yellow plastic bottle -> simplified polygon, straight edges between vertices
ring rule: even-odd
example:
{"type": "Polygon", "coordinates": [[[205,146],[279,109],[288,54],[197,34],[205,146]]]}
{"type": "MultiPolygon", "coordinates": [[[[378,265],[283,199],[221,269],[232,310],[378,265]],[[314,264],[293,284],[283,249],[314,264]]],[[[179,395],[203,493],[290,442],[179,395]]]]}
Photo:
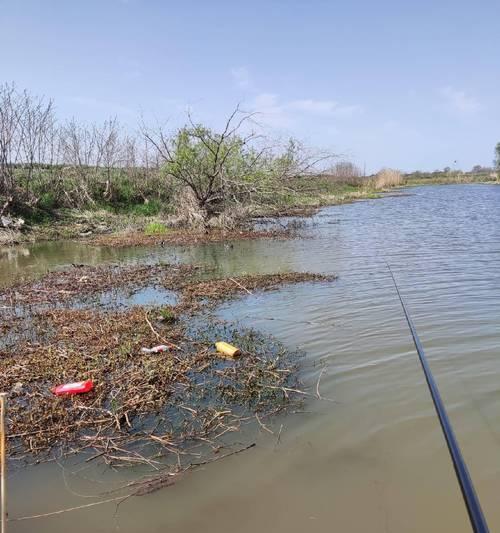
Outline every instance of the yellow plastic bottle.
{"type": "Polygon", "coordinates": [[[215,346],[218,352],[228,357],[229,357],[233,358],[238,356],[241,355],[241,350],[225,342],[221,341],[215,343],[215,346]]]}

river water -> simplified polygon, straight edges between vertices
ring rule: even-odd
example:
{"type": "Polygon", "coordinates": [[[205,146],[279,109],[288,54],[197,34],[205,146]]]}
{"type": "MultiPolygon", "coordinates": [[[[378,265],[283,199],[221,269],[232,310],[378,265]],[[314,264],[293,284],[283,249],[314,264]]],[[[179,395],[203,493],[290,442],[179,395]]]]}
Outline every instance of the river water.
{"type": "MultiPolygon", "coordinates": [[[[500,320],[500,186],[490,185],[454,185],[412,188],[401,195],[327,208],[309,221],[305,238],[285,241],[242,241],[229,248],[219,244],[182,248],[106,250],[70,243],[41,244],[0,251],[0,284],[77,262],[181,260],[208,264],[227,274],[299,270],[338,274],[338,279],[330,284],[291,286],[276,292],[257,294],[221,306],[219,315],[273,334],[291,347],[300,346],[305,352],[302,377],[311,394],[301,410],[273,422],[274,435],[259,429],[241,437],[258,443],[255,448],[197,470],[170,488],[124,502],[116,513],[114,502],[53,517],[9,523],[11,532],[180,532],[348,532],[466,532],[471,530],[447,450],[385,260],[390,263],[418,330],[492,531],[500,531],[500,320]],[[323,400],[316,398],[316,386],[323,400]]],[[[128,474],[103,471],[102,467],[69,472],[56,463],[22,470],[15,469],[9,479],[9,509],[11,518],[95,502],[90,496],[102,493],[128,474]]]]}

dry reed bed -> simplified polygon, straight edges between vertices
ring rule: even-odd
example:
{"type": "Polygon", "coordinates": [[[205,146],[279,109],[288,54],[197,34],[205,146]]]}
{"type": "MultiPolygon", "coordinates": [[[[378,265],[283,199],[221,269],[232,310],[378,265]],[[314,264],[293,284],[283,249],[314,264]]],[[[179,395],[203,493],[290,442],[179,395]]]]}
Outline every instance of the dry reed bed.
{"type": "Polygon", "coordinates": [[[101,295],[112,290],[131,291],[150,286],[162,287],[174,291],[179,291],[181,298],[180,310],[191,311],[198,309],[204,299],[206,304],[240,294],[247,294],[254,290],[267,290],[276,288],[284,284],[312,281],[329,281],[335,277],[308,273],[293,272],[262,275],[247,275],[225,278],[199,279],[209,273],[208,269],[193,265],[179,264],[157,264],[155,265],[129,265],[125,266],[111,265],[92,266],[88,265],[76,265],[66,270],[49,272],[39,279],[20,282],[0,290],[0,304],[11,308],[17,306],[34,306],[44,304],[70,304],[76,301],[82,301],[87,298],[101,295]]]}
{"type": "Polygon", "coordinates": [[[115,289],[130,290],[162,284],[166,287],[176,289],[188,279],[192,279],[202,270],[198,267],[190,265],[155,264],[157,265],[102,265],[98,266],[84,265],[75,265],[67,270],[51,271],[39,279],[19,282],[0,290],[0,303],[11,306],[62,303],[100,294],[115,289]]]}
{"type": "MultiPolygon", "coordinates": [[[[50,274],[32,284],[43,291],[31,292],[37,303],[68,303],[75,281],[92,273],[96,281],[89,286],[86,294],[95,294],[121,284],[149,283],[152,277],[162,283],[176,284],[181,296],[180,306],[168,309],[171,320],[160,320],[161,309],[134,307],[124,311],[62,308],[34,309],[29,318],[36,340],[27,341],[20,335],[17,343],[0,350],[0,390],[10,391],[8,424],[10,456],[23,459],[52,457],[56,453],[88,452],[89,459],[98,458],[114,465],[147,464],[156,468],[167,466],[168,472],[180,472],[195,459],[202,460],[225,444],[227,436],[239,430],[243,423],[254,420],[261,424],[272,414],[285,408],[302,395],[296,384],[295,358],[278,343],[255,332],[236,329],[222,323],[212,324],[203,331],[193,331],[189,321],[177,320],[179,315],[187,316],[214,302],[262,289],[267,290],[302,281],[325,281],[333,278],[307,273],[294,273],[207,280],[196,279],[197,270],[190,267],[169,267],[165,265],[154,267],[91,267],[73,268],[64,273],[50,274]],[[56,397],[49,391],[53,385],[92,378],[96,388],[88,394],[71,397],[56,397]],[[244,354],[236,360],[223,359],[214,352],[212,342],[218,338],[237,343],[244,354]],[[162,343],[171,349],[161,354],[144,354],[140,348],[162,343]]],[[[17,303],[29,304],[30,283],[17,286],[17,303]]]]}
{"type": "Polygon", "coordinates": [[[282,229],[262,230],[241,229],[237,230],[225,230],[213,229],[205,231],[185,230],[186,229],[176,230],[168,229],[165,233],[149,235],[139,232],[131,232],[112,234],[107,234],[85,238],[84,241],[92,245],[119,248],[124,247],[141,246],[164,245],[193,245],[207,243],[213,243],[243,240],[266,239],[286,239],[294,236],[294,230],[283,227],[282,229]]]}
{"type": "Polygon", "coordinates": [[[98,312],[86,310],[57,310],[35,317],[36,327],[53,332],[47,340],[40,343],[25,343],[8,352],[0,353],[0,389],[11,390],[8,419],[10,457],[40,456],[46,458],[56,451],[76,453],[86,450],[115,466],[141,463],[154,464],[165,456],[174,456],[176,465],[183,456],[199,457],[200,449],[192,450],[192,446],[204,444],[213,449],[221,445],[224,435],[238,430],[242,422],[257,413],[264,417],[285,407],[294,391],[292,380],[293,367],[283,350],[264,346],[264,341],[251,332],[238,340],[248,347],[237,361],[221,359],[213,351],[211,343],[195,341],[187,337],[183,326],[152,325],[144,308],[133,308],[124,312],[98,312]],[[49,390],[55,384],[91,378],[96,388],[88,394],[71,397],[55,397],[49,390]],[[171,352],[155,354],[141,354],[141,347],[150,346],[161,341],[172,346],[171,352]]]}

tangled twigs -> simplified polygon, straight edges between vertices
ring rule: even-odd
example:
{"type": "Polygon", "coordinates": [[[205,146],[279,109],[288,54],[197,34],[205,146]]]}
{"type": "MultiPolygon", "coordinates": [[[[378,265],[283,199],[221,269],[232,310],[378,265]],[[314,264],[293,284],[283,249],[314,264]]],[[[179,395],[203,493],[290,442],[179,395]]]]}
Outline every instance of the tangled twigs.
{"type": "Polygon", "coordinates": [[[169,245],[190,245],[211,242],[220,242],[263,239],[287,239],[292,237],[297,234],[290,228],[276,230],[257,230],[253,229],[225,230],[213,229],[208,232],[200,231],[172,230],[165,234],[147,235],[144,233],[128,233],[104,235],[84,239],[88,242],[93,245],[117,248],[134,246],[169,245]]]}
{"type": "Polygon", "coordinates": [[[174,471],[162,472],[154,476],[149,476],[145,478],[133,481],[116,490],[133,489],[130,496],[141,496],[155,492],[165,487],[170,486],[177,482],[179,478],[189,470],[218,461],[234,455],[239,454],[256,446],[256,443],[252,443],[245,446],[223,454],[210,457],[201,461],[191,463],[184,467],[175,469],[174,471]]]}
{"type": "Polygon", "coordinates": [[[171,348],[174,348],[178,350],[182,349],[177,345],[169,341],[164,337],[159,334],[154,328],[148,317],[148,311],[146,311],[145,314],[145,319],[148,325],[151,330],[159,340],[163,342],[168,346],[171,348]]]}
{"type": "Polygon", "coordinates": [[[216,302],[261,290],[271,290],[288,283],[327,281],[333,278],[310,273],[284,273],[201,280],[199,268],[178,265],[146,265],[89,267],[77,265],[66,271],[48,274],[38,281],[24,282],[0,292],[0,298],[14,309],[0,324],[7,327],[12,339],[0,347],[0,389],[11,391],[8,425],[10,459],[50,460],[56,453],[66,455],[82,453],[85,461],[102,461],[115,467],[143,464],[165,476],[154,484],[163,486],[192,465],[199,464],[232,442],[232,437],[244,424],[257,422],[264,430],[273,433],[269,418],[308,394],[298,388],[296,373],[296,354],[287,350],[279,343],[252,330],[244,330],[216,320],[207,324],[203,314],[192,322],[189,317],[216,302]],[[112,288],[133,290],[157,284],[178,291],[180,299],[178,305],[158,308],[136,306],[127,309],[75,307],[81,297],[97,297],[112,288]],[[96,386],[90,393],[69,397],[55,397],[50,391],[52,386],[91,378],[96,386]],[[214,341],[223,339],[241,348],[242,356],[236,360],[221,359],[213,348],[214,341]],[[142,348],[154,346],[159,341],[172,349],[166,352],[150,353],[142,348]]]}
{"type": "Polygon", "coordinates": [[[229,331],[226,325],[212,325],[204,331],[186,333],[184,324],[153,323],[145,308],[137,307],[124,311],[96,311],[80,309],[57,309],[32,315],[34,327],[52,332],[38,342],[26,342],[0,354],[0,388],[12,390],[9,425],[11,456],[47,456],[61,447],[87,453],[89,461],[99,459],[116,466],[145,464],[154,469],[161,468],[163,460],[179,463],[179,457],[191,456],[190,447],[198,442],[217,450],[224,437],[236,431],[250,419],[249,415],[256,410],[263,414],[286,407],[290,400],[290,393],[297,391],[292,385],[294,362],[281,345],[254,332],[229,331]],[[86,395],[57,398],[50,393],[50,387],[55,384],[79,380],[92,377],[96,388],[86,395]],[[237,361],[219,359],[211,347],[217,337],[231,340],[242,347],[244,355],[237,361]],[[181,349],[176,352],[142,353],[141,348],[159,340],[181,349]]]}
{"type": "Polygon", "coordinates": [[[236,280],[233,278],[228,278],[239,287],[249,294],[251,295],[254,294],[250,291],[240,283],[236,280]]]}
{"type": "Polygon", "coordinates": [[[154,476],[133,481],[111,492],[115,492],[127,489],[134,489],[126,494],[77,506],[75,506],[41,514],[9,518],[8,521],[13,522],[29,520],[54,516],[70,512],[89,508],[109,503],[117,502],[117,507],[130,498],[146,495],[171,485],[178,481],[182,475],[189,470],[224,459],[231,456],[241,453],[255,447],[255,443],[250,444],[222,455],[212,457],[200,462],[194,462],[183,468],[179,468],[176,472],[162,472],[154,476]]]}

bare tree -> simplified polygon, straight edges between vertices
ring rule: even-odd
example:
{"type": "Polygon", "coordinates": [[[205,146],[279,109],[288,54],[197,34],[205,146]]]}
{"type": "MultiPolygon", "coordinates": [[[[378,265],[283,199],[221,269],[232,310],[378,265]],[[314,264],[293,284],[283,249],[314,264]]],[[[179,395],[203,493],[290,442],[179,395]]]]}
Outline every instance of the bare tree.
{"type": "Polygon", "coordinates": [[[1,208],[4,213],[11,201],[14,187],[14,169],[16,164],[19,160],[21,150],[21,146],[23,109],[14,85],[5,84],[0,87],[0,193],[6,197],[6,204],[1,208]]]}
{"type": "Polygon", "coordinates": [[[243,112],[237,107],[228,118],[221,132],[216,132],[199,124],[195,124],[189,115],[189,125],[178,130],[174,136],[168,136],[161,127],[153,130],[143,126],[142,131],[144,136],[151,145],[155,147],[168,175],[190,189],[206,222],[221,212],[221,207],[233,188],[244,185],[245,178],[260,159],[258,152],[249,157],[251,143],[259,137],[253,130],[245,135],[240,135],[243,125],[251,120],[253,114],[243,112]]]}
{"type": "Polygon", "coordinates": [[[101,127],[94,126],[94,132],[96,140],[96,166],[104,169],[106,178],[103,196],[106,199],[110,199],[112,195],[112,190],[111,176],[113,169],[119,169],[123,162],[123,148],[120,136],[120,128],[116,117],[105,121],[101,127]]]}
{"type": "Polygon", "coordinates": [[[245,113],[238,106],[227,119],[222,130],[218,132],[197,123],[188,114],[188,124],[170,137],[161,126],[153,130],[143,126],[142,131],[145,138],[155,148],[162,163],[165,173],[181,185],[189,189],[206,224],[213,218],[224,212],[229,205],[241,204],[249,200],[256,194],[275,194],[277,185],[281,187],[290,187],[293,178],[318,173],[319,165],[332,158],[330,154],[309,151],[298,141],[291,139],[285,146],[270,142],[261,134],[256,132],[255,113],[245,113]]]}
{"type": "Polygon", "coordinates": [[[52,101],[47,101],[42,97],[34,97],[26,91],[19,92],[14,85],[5,84],[0,87],[0,196],[4,197],[0,214],[4,213],[13,204],[33,206],[38,202],[38,197],[33,193],[32,184],[35,170],[39,170],[51,153],[51,142],[54,137],[55,120],[52,101]]]}

